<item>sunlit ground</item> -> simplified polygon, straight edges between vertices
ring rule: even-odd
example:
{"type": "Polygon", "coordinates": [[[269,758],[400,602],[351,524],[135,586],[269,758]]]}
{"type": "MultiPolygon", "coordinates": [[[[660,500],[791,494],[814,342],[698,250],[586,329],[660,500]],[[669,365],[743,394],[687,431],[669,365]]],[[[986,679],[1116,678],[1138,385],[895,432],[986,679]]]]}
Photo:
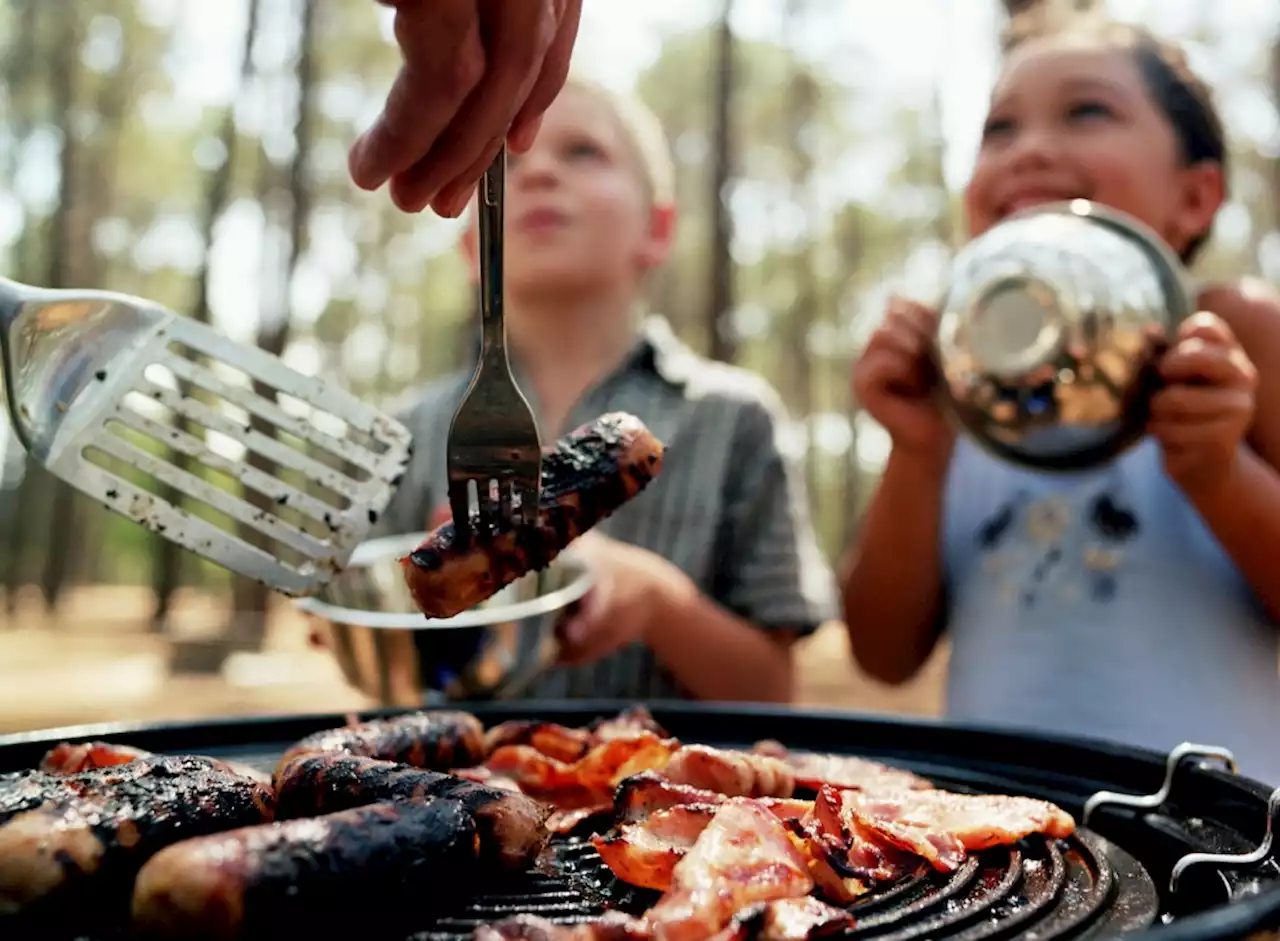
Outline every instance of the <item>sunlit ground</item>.
{"type": "MultiPolygon", "coordinates": [[[[150,601],[145,591],[122,587],[73,590],[57,619],[45,617],[34,596],[21,598],[16,628],[0,616],[0,733],[72,724],[116,721],[178,719],[274,713],[344,711],[371,704],[347,684],[329,655],[308,646],[306,625],[284,604],[275,612],[263,653],[234,655],[217,675],[174,674],[170,668],[173,644],[146,632],[144,616],[150,601]]],[[[887,689],[856,674],[849,662],[843,628],[830,623],[800,648],[801,702],[805,704],[935,715],[939,705],[942,657],[935,658],[918,681],[900,689],[887,689]]],[[[188,596],[181,601],[175,633],[179,643],[193,644],[216,633],[222,615],[208,598],[188,596]]]]}

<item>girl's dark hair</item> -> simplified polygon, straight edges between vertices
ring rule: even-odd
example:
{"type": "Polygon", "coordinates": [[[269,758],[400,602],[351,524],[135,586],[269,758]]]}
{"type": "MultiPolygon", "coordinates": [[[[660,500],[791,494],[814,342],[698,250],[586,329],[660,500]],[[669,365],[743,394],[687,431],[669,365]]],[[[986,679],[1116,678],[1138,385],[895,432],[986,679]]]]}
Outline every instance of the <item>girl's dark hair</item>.
{"type": "MultiPolygon", "coordinates": [[[[1040,4],[1011,18],[1002,37],[1002,51],[1006,55],[1028,40],[1067,33],[1095,36],[1103,42],[1130,51],[1137,65],[1150,95],[1173,128],[1186,165],[1212,161],[1221,166],[1225,177],[1228,166],[1228,154],[1223,123],[1209,86],[1192,68],[1182,47],[1138,25],[1116,22],[1099,13],[1064,10],[1064,5],[1049,2],[1040,4]]],[[[1198,256],[1210,234],[1208,229],[1190,240],[1182,254],[1183,262],[1189,264],[1198,256]]]]}

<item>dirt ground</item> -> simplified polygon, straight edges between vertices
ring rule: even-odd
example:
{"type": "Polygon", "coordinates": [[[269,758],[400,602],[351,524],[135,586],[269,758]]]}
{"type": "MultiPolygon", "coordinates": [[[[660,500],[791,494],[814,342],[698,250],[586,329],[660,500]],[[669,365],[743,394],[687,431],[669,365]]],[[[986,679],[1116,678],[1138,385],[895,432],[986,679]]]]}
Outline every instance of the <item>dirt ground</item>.
{"type": "MultiPolygon", "coordinates": [[[[84,723],[350,710],[372,704],[347,684],[329,654],[309,646],[304,621],[283,601],[273,612],[268,639],[261,653],[233,655],[216,675],[175,674],[170,668],[174,641],[147,633],[144,617],[148,602],[146,592],[128,587],[105,586],[77,590],[52,618],[31,597],[20,597],[17,615],[9,620],[0,615],[0,734],[84,723]]],[[[801,703],[806,705],[925,715],[938,713],[945,652],[936,657],[916,682],[891,689],[862,676],[853,668],[841,625],[829,623],[800,648],[801,703]]],[[[180,600],[173,638],[182,644],[215,636],[226,615],[206,598],[192,596],[180,600]]]]}

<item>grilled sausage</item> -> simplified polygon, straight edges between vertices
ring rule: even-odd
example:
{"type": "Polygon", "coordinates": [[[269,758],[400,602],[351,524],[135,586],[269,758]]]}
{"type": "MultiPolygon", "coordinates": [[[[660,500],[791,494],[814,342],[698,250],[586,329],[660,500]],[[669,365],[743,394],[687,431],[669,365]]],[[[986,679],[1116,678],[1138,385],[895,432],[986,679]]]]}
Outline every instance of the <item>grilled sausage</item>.
{"type": "MultiPolygon", "coordinates": [[[[70,774],[119,766],[143,758],[155,757],[154,753],[130,746],[105,742],[72,743],[64,742],[57,745],[45,754],[38,766],[39,770],[56,774],[70,774]]],[[[270,776],[247,765],[200,756],[215,766],[234,774],[247,777],[264,784],[270,784],[270,776]]]]}
{"type": "Polygon", "coordinates": [[[566,546],[641,492],[661,470],[664,447],[639,419],[624,413],[610,413],[572,432],[543,453],[541,495],[537,523],[517,526],[502,526],[478,539],[458,540],[452,521],[436,529],[402,563],[406,581],[417,606],[428,618],[445,618],[473,608],[519,577],[547,566],[566,546]]]}
{"type": "Polygon", "coordinates": [[[475,877],[479,843],[474,819],[459,803],[445,799],[394,804],[375,804],[313,818],[250,827],[185,841],[158,852],[140,871],[132,898],[133,931],[145,938],[181,938],[185,941],[228,941],[245,938],[366,935],[372,920],[381,926],[427,915],[452,899],[475,877]]]}
{"type": "Polygon", "coordinates": [[[359,756],[332,754],[315,754],[296,757],[276,775],[277,820],[312,816],[380,802],[438,798],[458,801],[475,819],[481,842],[481,860],[512,870],[527,869],[545,845],[549,835],[545,824],[552,810],[524,794],[471,782],[455,776],[359,756]]]}
{"type": "Polygon", "coordinates": [[[126,906],[131,883],[139,868],[157,851],[182,839],[270,821],[274,800],[269,788],[223,769],[210,760],[190,757],[152,757],[113,767],[62,776],[33,771],[0,777],[0,925],[8,918],[74,913],[87,900],[100,907],[126,906]]]}
{"type": "Polygon", "coordinates": [[[477,765],[485,759],[486,751],[484,727],[478,718],[468,713],[456,711],[426,711],[323,731],[303,738],[288,750],[277,765],[277,773],[295,758],[308,753],[342,753],[396,762],[414,767],[440,771],[477,765]]]}

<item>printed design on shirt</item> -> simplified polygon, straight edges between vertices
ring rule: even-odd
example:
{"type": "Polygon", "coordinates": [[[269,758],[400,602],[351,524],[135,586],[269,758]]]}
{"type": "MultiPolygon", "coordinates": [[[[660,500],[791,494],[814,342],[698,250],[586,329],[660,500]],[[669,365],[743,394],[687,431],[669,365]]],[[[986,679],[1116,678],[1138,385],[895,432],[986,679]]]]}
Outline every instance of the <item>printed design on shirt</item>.
{"type": "Polygon", "coordinates": [[[1024,489],[1015,492],[977,525],[973,537],[983,575],[992,580],[999,598],[1031,610],[1045,598],[1058,603],[1090,602],[1107,603],[1117,596],[1122,581],[1126,546],[1141,530],[1140,520],[1124,496],[1118,481],[1111,479],[1088,483],[1075,490],[1036,496],[1024,489]]]}

